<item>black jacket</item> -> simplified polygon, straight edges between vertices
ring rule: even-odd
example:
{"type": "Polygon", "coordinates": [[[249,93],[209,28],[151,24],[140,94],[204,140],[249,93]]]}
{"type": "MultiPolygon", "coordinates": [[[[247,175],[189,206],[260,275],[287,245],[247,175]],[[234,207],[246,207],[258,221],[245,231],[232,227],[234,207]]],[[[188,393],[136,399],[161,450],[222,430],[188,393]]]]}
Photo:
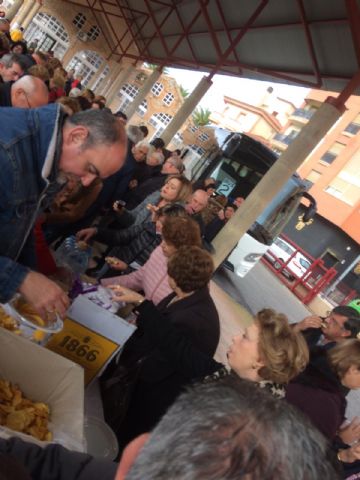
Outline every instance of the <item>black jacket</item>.
{"type": "Polygon", "coordinates": [[[154,336],[152,319],[153,315],[158,316],[161,309],[164,323],[170,323],[180,337],[184,337],[190,346],[195,348],[207,363],[214,354],[218,343],[220,334],[219,317],[207,287],[205,287],[191,295],[166,307],[175,294],[168,295],[158,306],[159,311],[149,302],[144,302],[138,320],[138,330],[127,343],[121,358],[121,363],[130,369],[141,357],[143,360],[138,378],[125,419],[118,430],[118,437],[120,448],[124,447],[127,443],[141,433],[151,430],[157,423],[185,386],[194,379],[191,369],[180,371],[175,362],[170,362],[157,347],[157,343],[153,343],[154,336]]]}
{"type": "Polygon", "coordinates": [[[91,457],[90,455],[71,451],[57,444],[52,444],[42,448],[34,444],[25,442],[15,437],[8,440],[0,439],[0,454],[11,455],[19,464],[23,465],[32,478],[38,480],[114,480],[117,468],[117,464],[113,462],[91,457]]]}
{"type": "Polygon", "coordinates": [[[6,82],[1,84],[0,87],[0,107],[12,107],[11,98],[11,90],[12,84],[15,82],[11,81],[10,82],[6,82]]]}
{"type": "Polygon", "coordinates": [[[167,179],[168,175],[160,172],[150,178],[146,180],[137,187],[133,189],[128,191],[124,197],[119,197],[125,199],[127,209],[131,210],[137,207],[147,196],[156,191],[161,189],[167,179]]]}

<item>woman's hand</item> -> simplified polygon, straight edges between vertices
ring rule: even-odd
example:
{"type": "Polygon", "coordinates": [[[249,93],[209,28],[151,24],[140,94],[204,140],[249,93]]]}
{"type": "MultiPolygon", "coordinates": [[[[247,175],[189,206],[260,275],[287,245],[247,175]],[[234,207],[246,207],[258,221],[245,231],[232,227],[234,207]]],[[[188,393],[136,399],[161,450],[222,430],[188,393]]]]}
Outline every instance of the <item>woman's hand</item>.
{"type": "Polygon", "coordinates": [[[146,208],[153,213],[153,214],[158,212],[159,208],[159,207],[156,206],[151,204],[147,204],[146,208]]]}
{"type": "Polygon", "coordinates": [[[105,257],[105,260],[106,262],[112,269],[122,271],[126,270],[128,267],[128,265],[126,263],[119,259],[115,257],[105,257]]]}
{"type": "Polygon", "coordinates": [[[360,440],[360,418],[358,417],[354,417],[350,423],[343,428],[340,428],[338,435],[345,444],[350,445],[360,440]]]}
{"type": "Polygon", "coordinates": [[[110,289],[113,291],[113,298],[115,301],[129,303],[137,303],[141,302],[145,300],[145,297],[144,297],[137,292],[134,291],[125,287],[117,285],[110,285],[106,287],[110,289]]]}

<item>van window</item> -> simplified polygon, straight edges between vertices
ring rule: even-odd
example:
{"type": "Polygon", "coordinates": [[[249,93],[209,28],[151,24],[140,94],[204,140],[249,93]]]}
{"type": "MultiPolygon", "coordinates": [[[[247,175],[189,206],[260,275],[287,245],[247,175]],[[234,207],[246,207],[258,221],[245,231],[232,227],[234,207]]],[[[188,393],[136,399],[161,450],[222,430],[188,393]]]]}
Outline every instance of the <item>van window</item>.
{"type": "Polygon", "coordinates": [[[278,237],[275,241],[276,245],[280,248],[286,252],[290,255],[296,250],[290,246],[290,245],[279,238],[278,237]]]}

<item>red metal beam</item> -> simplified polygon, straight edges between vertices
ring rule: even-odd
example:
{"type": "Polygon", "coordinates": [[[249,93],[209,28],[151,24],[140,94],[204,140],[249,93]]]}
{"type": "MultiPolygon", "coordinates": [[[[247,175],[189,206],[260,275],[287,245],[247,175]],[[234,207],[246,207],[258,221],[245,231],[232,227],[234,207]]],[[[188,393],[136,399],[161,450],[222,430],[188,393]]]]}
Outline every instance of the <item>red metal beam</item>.
{"type": "MultiPolygon", "coordinates": [[[[176,13],[181,24],[183,31],[183,32],[173,46],[170,51],[170,55],[171,55],[176,51],[178,47],[184,40],[188,38],[188,34],[192,27],[196,22],[201,14],[202,10],[201,7],[195,14],[193,18],[189,24],[185,27],[183,23],[180,15],[175,5],[174,5],[176,13]]],[[[190,42],[188,40],[189,47],[191,51],[193,57],[195,61],[197,61],[196,57],[195,52],[194,52],[190,42]]],[[[205,0],[205,3],[208,4],[209,0],[205,0]]]]}
{"type": "Polygon", "coordinates": [[[305,31],[305,35],[310,55],[311,61],[314,69],[316,80],[317,78],[317,83],[322,84],[321,76],[316,56],[312,38],[311,33],[307,19],[305,9],[303,4],[303,0],[297,0],[297,2],[299,9],[302,23],[305,31]]]}
{"type": "MultiPolygon", "coordinates": [[[[262,25],[253,25],[248,28],[249,31],[255,30],[272,29],[295,27],[299,27],[303,26],[302,22],[291,22],[287,23],[276,24],[262,25]]],[[[311,21],[307,22],[309,26],[324,24],[332,24],[336,25],[340,24],[348,24],[348,18],[343,18],[341,19],[330,19],[311,21]]],[[[190,32],[188,36],[197,36],[206,35],[210,32],[202,30],[203,31],[190,32]]],[[[242,28],[240,27],[227,28],[229,33],[236,33],[242,28]]],[[[171,38],[180,35],[180,33],[170,33],[162,36],[165,38],[171,38]]],[[[213,30],[217,33],[226,33],[226,30],[221,28],[217,28],[213,30]]],[[[143,39],[147,39],[147,37],[143,37],[143,39]]]]}
{"type": "MultiPolygon", "coordinates": [[[[62,0],[68,3],[79,7],[86,8],[90,8],[92,12],[95,12],[102,13],[102,10],[94,7],[91,7],[87,1],[88,5],[88,6],[74,0],[62,0]]],[[[117,18],[123,18],[121,15],[115,14],[111,12],[106,12],[109,14],[117,18]]]]}
{"type": "Polygon", "coordinates": [[[360,68],[360,14],[358,6],[356,0],[346,0],[346,5],[350,27],[354,45],[355,52],[357,59],[358,65],[360,68]]]}
{"type": "Polygon", "coordinates": [[[220,57],[221,58],[223,54],[216,34],[213,28],[213,27],[207,8],[208,2],[204,2],[203,0],[199,0],[200,5],[203,16],[204,17],[209,30],[208,32],[210,35],[213,44],[217,53],[218,57],[220,57]]]}
{"type": "Polygon", "coordinates": [[[236,36],[235,39],[230,42],[230,45],[224,53],[218,60],[215,67],[212,71],[209,76],[209,80],[219,71],[221,67],[224,62],[232,52],[234,52],[236,47],[248,30],[248,29],[254,22],[259,16],[267,5],[270,0],[261,0],[261,2],[247,21],[241,30],[236,36]]]}
{"type": "MultiPolygon", "coordinates": [[[[171,56],[170,55],[167,44],[165,42],[160,29],[158,25],[154,14],[151,8],[151,6],[149,0],[144,0],[146,6],[150,15],[151,19],[153,23],[159,38],[167,57],[171,56]]],[[[173,11],[175,7],[171,6],[171,11],[173,11]]]]}
{"type": "MultiPolygon", "coordinates": [[[[226,21],[224,13],[219,0],[215,0],[219,13],[227,35],[228,41],[231,42],[232,37],[226,21]]],[[[234,55],[238,63],[240,63],[240,60],[236,51],[235,50],[234,55]]],[[[242,73],[241,68],[239,68],[239,72],[240,74],[242,73]]]]}

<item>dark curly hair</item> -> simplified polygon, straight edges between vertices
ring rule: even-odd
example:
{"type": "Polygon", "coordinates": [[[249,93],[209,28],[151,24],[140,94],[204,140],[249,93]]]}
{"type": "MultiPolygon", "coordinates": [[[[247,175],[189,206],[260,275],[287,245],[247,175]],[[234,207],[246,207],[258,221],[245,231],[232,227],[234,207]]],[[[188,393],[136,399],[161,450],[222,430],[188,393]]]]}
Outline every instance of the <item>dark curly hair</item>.
{"type": "Polygon", "coordinates": [[[183,246],[190,245],[201,246],[201,237],[200,228],[196,221],[195,221],[188,216],[184,217],[174,217],[166,216],[163,224],[162,231],[162,236],[165,242],[170,244],[178,249],[183,246]]]}
{"type": "Polygon", "coordinates": [[[183,292],[188,293],[198,290],[206,286],[210,280],[214,270],[214,266],[212,258],[210,254],[202,248],[195,246],[183,246],[178,249],[170,258],[168,262],[168,275],[175,281],[177,285],[183,292]]]}

